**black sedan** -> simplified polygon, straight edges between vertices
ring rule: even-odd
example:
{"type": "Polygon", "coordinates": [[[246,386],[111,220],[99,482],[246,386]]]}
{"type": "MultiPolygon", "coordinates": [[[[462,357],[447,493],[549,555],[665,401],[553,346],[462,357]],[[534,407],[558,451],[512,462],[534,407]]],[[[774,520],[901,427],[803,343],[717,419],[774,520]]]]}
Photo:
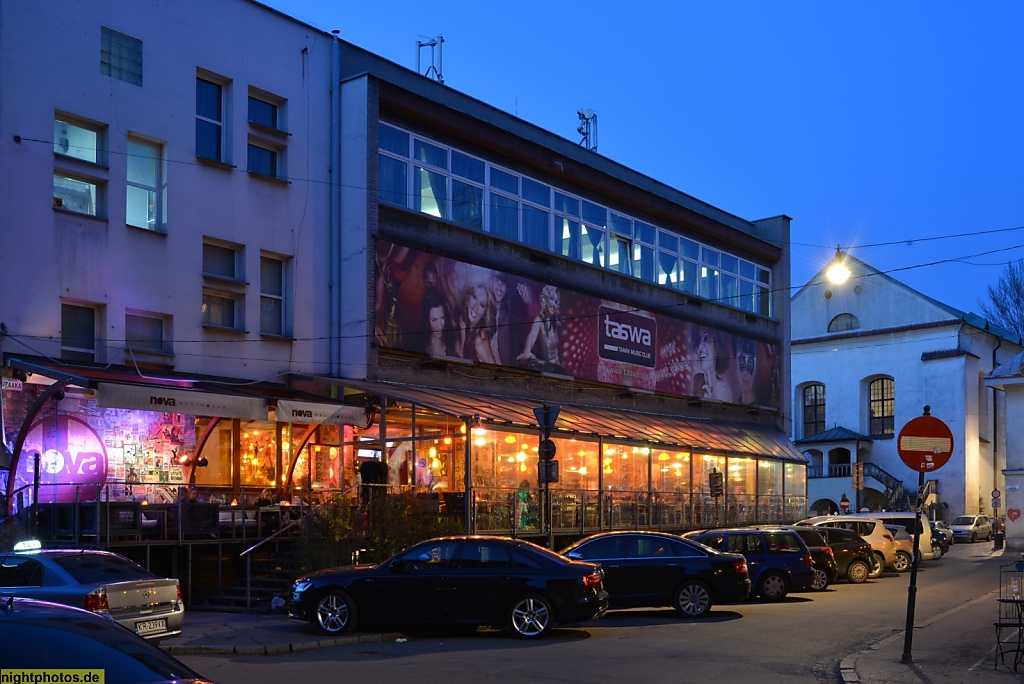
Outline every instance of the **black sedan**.
{"type": "Polygon", "coordinates": [[[571,560],[528,542],[501,537],[460,536],[435,539],[420,543],[377,565],[339,567],[316,572],[298,579],[293,585],[288,608],[289,617],[310,622],[324,633],[334,635],[349,632],[358,624],[409,626],[429,624],[464,624],[506,629],[523,638],[539,638],[553,625],[585,622],[603,614],[608,606],[608,595],[603,586],[603,572],[597,564],[571,560]]]}
{"type": "Polygon", "coordinates": [[[651,606],[670,606],[686,617],[698,617],[706,614],[714,603],[737,602],[747,599],[751,587],[745,558],[739,554],[720,552],[671,534],[652,532],[605,532],[582,539],[561,552],[566,557],[600,564],[605,573],[604,581],[612,608],[651,606]]]}

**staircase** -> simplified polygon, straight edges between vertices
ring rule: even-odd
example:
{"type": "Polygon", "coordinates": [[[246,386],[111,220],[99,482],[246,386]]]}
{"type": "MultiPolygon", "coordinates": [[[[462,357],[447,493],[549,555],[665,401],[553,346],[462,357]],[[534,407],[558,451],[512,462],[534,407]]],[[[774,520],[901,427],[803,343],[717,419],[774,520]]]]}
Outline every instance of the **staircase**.
{"type": "Polygon", "coordinates": [[[887,510],[896,511],[909,510],[910,502],[906,489],[902,480],[882,469],[874,463],[866,462],[864,466],[864,478],[872,477],[884,486],[887,499],[887,510]]]}
{"type": "Polygon", "coordinates": [[[287,543],[270,544],[265,548],[257,550],[237,562],[240,569],[233,583],[222,586],[214,592],[206,595],[201,603],[192,606],[191,610],[246,613],[253,612],[271,612],[273,600],[277,597],[285,598],[298,574],[289,559],[291,544],[287,543]]]}

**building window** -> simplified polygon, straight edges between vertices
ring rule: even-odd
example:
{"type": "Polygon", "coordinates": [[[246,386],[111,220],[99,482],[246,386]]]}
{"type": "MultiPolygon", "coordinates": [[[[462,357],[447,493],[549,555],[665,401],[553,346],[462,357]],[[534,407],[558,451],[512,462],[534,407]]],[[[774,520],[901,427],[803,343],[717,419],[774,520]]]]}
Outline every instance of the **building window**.
{"type": "Polygon", "coordinates": [[[805,387],[803,391],[803,438],[811,437],[825,431],[825,384],[815,383],[805,387]]]}
{"type": "Polygon", "coordinates": [[[852,330],[860,328],[859,320],[853,315],[848,313],[843,313],[834,317],[828,324],[828,332],[839,332],[852,330]]]}
{"type": "Polygon", "coordinates": [[[256,143],[250,140],[248,147],[248,171],[251,173],[272,178],[280,178],[280,154],[278,150],[269,148],[265,143],[256,143]]]}
{"type": "Polygon", "coordinates": [[[242,294],[204,290],[202,304],[202,325],[233,330],[242,330],[242,309],[243,299],[242,294]]]}
{"type": "Polygon", "coordinates": [[[250,95],[248,101],[248,119],[250,124],[254,124],[273,131],[280,131],[281,127],[279,124],[278,105],[260,98],[250,95]]]}
{"type": "Polygon", "coordinates": [[[61,359],[69,361],[81,361],[94,362],[98,360],[96,355],[97,347],[97,312],[94,307],[62,303],[61,318],[61,359]]]}
{"type": "Polygon", "coordinates": [[[58,113],[54,119],[54,153],[63,156],[98,165],[104,163],[102,144],[104,139],[105,125],[77,119],[58,113]]]}
{"type": "Polygon", "coordinates": [[[142,41],[102,26],[101,31],[101,74],[109,76],[137,86],[142,86],[142,41]]]}
{"type": "Polygon", "coordinates": [[[228,243],[223,243],[204,241],[203,248],[203,276],[238,282],[243,280],[241,256],[242,250],[241,246],[228,243]]]}
{"type": "Polygon", "coordinates": [[[125,321],[125,344],[128,349],[136,351],[154,352],[164,354],[171,354],[171,348],[167,333],[168,323],[166,317],[154,314],[138,312],[126,312],[125,321]]]}
{"type": "Polygon", "coordinates": [[[126,223],[131,226],[164,233],[166,223],[166,161],[163,144],[149,141],[129,135],[128,142],[126,207],[126,223]]]}
{"type": "Polygon", "coordinates": [[[554,251],[567,258],[640,278],[648,282],[764,316],[771,316],[771,269],[740,257],[710,248],[670,230],[661,229],[521,175],[515,174],[442,144],[419,137],[382,122],[378,127],[378,199],[383,202],[412,209],[540,249],[554,251]]]}
{"type": "Polygon", "coordinates": [[[224,93],[224,86],[202,77],[196,77],[196,153],[197,157],[223,163],[227,161],[225,146],[224,93]]]}
{"type": "Polygon", "coordinates": [[[880,378],[869,382],[869,399],[870,433],[872,437],[890,437],[895,434],[894,425],[894,381],[890,378],[880,378]]]}
{"type": "Polygon", "coordinates": [[[101,209],[100,202],[102,185],[99,181],[82,178],[77,178],[55,172],[53,190],[53,204],[54,208],[95,217],[101,216],[101,209]]]}
{"type": "Polygon", "coordinates": [[[285,284],[286,272],[285,263],[282,259],[271,256],[263,255],[260,261],[260,330],[261,334],[281,337],[286,336],[285,302],[286,282],[285,284]]]}

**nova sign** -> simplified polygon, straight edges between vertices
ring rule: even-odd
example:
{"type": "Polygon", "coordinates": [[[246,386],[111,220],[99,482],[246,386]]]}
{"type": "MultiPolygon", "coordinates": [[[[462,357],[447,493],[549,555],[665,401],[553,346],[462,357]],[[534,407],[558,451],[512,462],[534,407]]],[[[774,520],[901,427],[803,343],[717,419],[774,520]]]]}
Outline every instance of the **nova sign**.
{"type": "Polygon", "coordinates": [[[599,309],[599,354],[601,358],[653,368],[656,364],[656,358],[654,341],[656,337],[656,323],[654,319],[608,307],[602,306],[599,309]]]}

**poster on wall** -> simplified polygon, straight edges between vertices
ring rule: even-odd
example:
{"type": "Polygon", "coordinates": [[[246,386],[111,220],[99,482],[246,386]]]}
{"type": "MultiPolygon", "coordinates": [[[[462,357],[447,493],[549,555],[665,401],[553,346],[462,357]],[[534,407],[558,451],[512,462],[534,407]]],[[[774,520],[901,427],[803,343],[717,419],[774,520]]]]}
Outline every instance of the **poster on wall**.
{"type": "Polygon", "coordinates": [[[737,404],[778,408],[780,400],[779,346],[692,323],[658,312],[647,311],[477,265],[420,251],[381,239],[376,249],[375,341],[380,347],[559,374],[628,387],[737,404]]]}

